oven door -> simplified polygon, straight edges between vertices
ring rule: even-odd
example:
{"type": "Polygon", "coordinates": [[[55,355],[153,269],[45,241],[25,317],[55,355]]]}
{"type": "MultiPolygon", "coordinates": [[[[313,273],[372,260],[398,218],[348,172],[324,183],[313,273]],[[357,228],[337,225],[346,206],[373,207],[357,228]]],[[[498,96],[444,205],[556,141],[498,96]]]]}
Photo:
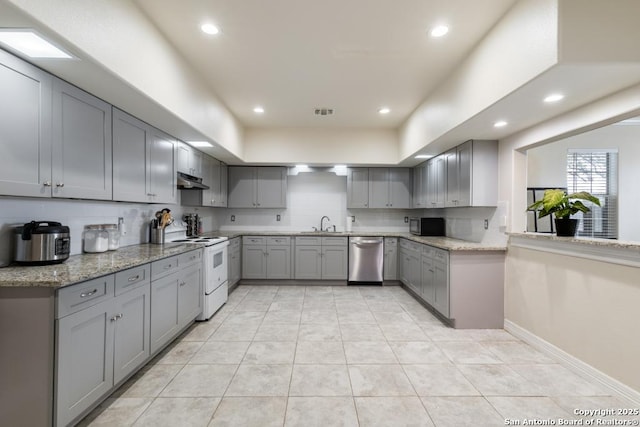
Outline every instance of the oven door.
{"type": "Polygon", "coordinates": [[[205,276],[205,294],[210,294],[227,280],[228,273],[227,270],[227,250],[228,242],[224,242],[207,248],[207,264],[205,276]]]}

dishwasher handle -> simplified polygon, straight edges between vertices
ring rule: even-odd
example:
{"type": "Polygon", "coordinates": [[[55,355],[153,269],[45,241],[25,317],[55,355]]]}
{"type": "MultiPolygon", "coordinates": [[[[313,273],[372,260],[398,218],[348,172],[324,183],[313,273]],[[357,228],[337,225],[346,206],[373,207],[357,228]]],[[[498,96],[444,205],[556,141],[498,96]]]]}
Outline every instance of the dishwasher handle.
{"type": "Polygon", "coordinates": [[[354,245],[359,246],[361,246],[380,245],[382,242],[378,240],[363,240],[359,241],[354,241],[350,242],[354,245]]]}

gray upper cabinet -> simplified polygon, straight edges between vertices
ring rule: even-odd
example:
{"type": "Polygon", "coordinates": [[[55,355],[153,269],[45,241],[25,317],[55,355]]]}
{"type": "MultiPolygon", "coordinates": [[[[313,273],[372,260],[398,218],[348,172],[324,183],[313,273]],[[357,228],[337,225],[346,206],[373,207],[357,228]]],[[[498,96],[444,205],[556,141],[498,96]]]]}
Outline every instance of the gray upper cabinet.
{"type": "Polygon", "coordinates": [[[214,206],[223,207],[227,207],[228,203],[228,166],[224,163],[220,162],[220,181],[219,192],[215,200],[214,206]]]}
{"type": "Polygon", "coordinates": [[[151,127],[147,149],[147,156],[149,160],[149,191],[147,195],[151,198],[153,203],[175,203],[177,198],[177,176],[175,170],[175,142],[173,138],[157,129],[151,127]]]}
{"type": "Polygon", "coordinates": [[[369,168],[348,168],[347,185],[347,208],[369,208],[369,168]]]}
{"type": "Polygon", "coordinates": [[[446,166],[446,188],[445,207],[453,207],[458,206],[460,202],[459,197],[459,170],[460,172],[458,152],[456,148],[454,148],[444,154],[446,166]]]}
{"type": "Polygon", "coordinates": [[[175,141],[169,136],[147,124],[124,112],[113,108],[113,200],[135,202],[160,203],[175,203],[176,197],[176,182],[174,153],[175,141]]]}
{"type": "Polygon", "coordinates": [[[228,199],[228,207],[233,208],[286,208],[287,171],[285,167],[228,167],[228,186],[229,190],[228,199]]]}
{"type": "Polygon", "coordinates": [[[181,193],[181,204],[188,206],[198,206],[223,207],[227,207],[227,165],[208,155],[203,155],[202,164],[202,173],[203,183],[210,189],[199,191],[186,190],[181,193]]]}
{"type": "Polygon", "coordinates": [[[429,160],[427,164],[427,181],[426,204],[426,208],[441,208],[445,206],[446,188],[446,160],[444,155],[440,155],[429,160]]]}
{"type": "Polygon", "coordinates": [[[0,158],[0,194],[33,197],[51,197],[51,154],[52,76],[0,50],[0,144],[2,151],[0,158]]]}
{"type": "Polygon", "coordinates": [[[413,168],[413,179],[412,198],[413,208],[426,208],[427,198],[427,161],[413,168]]]}
{"type": "Polygon", "coordinates": [[[53,197],[78,198],[112,200],[112,134],[111,105],[59,79],[53,79],[53,126],[52,175],[53,197]]]}
{"type": "Polygon", "coordinates": [[[176,150],[177,164],[177,171],[196,177],[203,177],[203,153],[195,149],[183,142],[178,142],[176,150]]]}

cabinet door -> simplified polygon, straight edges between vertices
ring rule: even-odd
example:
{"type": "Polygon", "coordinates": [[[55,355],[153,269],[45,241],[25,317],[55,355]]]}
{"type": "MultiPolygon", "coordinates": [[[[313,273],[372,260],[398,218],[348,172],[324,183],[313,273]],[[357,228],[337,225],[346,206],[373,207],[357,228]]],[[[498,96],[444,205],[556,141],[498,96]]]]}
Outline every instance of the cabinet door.
{"type": "Polygon", "coordinates": [[[53,88],[53,134],[52,167],[53,197],[78,198],[108,200],[112,200],[112,133],[111,105],[59,79],[54,79],[53,88]]]}
{"type": "Polygon", "coordinates": [[[109,300],[57,320],[56,390],[55,397],[55,417],[59,426],[67,425],[112,388],[113,380],[114,323],[116,321],[113,312],[113,300],[109,300]]]}
{"type": "Polygon", "coordinates": [[[255,182],[255,174],[256,169],[253,167],[228,167],[228,185],[229,189],[228,200],[228,207],[233,208],[252,208],[256,207],[256,202],[255,195],[256,191],[255,182]]]}
{"type": "Polygon", "coordinates": [[[411,168],[389,168],[389,206],[387,207],[398,209],[407,209],[411,207],[411,197],[412,185],[411,168]]]}
{"type": "Polygon", "coordinates": [[[120,382],[145,362],[151,353],[149,348],[150,340],[150,286],[147,281],[147,284],[118,296],[115,303],[115,314],[117,318],[115,322],[114,347],[114,385],[120,382]]]}
{"type": "Polygon", "coordinates": [[[323,246],[321,251],[322,265],[322,280],[348,280],[348,247],[344,246],[323,246]]]}
{"type": "Polygon", "coordinates": [[[449,288],[448,265],[448,261],[438,260],[434,260],[434,267],[435,296],[433,306],[442,314],[447,317],[449,316],[449,288]]]}
{"type": "Polygon", "coordinates": [[[7,53],[0,51],[0,144],[2,148],[0,159],[0,194],[33,197],[51,197],[51,118],[52,76],[30,65],[7,53]]]}
{"type": "Polygon", "coordinates": [[[244,245],[242,251],[242,279],[266,279],[266,246],[254,246],[244,245]]]}
{"type": "Polygon", "coordinates": [[[444,153],[446,174],[446,187],[445,207],[454,207],[458,205],[459,191],[459,178],[458,155],[457,149],[456,148],[444,153]]]}
{"type": "Polygon", "coordinates": [[[407,275],[408,281],[408,285],[415,293],[419,295],[422,293],[421,276],[421,258],[419,254],[413,251],[409,251],[408,254],[409,261],[408,262],[408,271],[407,275]]]}
{"type": "Polygon", "coordinates": [[[433,261],[429,255],[423,254],[422,257],[422,298],[428,303],[433,306],[435,301],[435,279],[433,261]]]}
{"type": "Polygon", "coordinates": [[[286,168],[282,167],[258,167],[256,177],[257,177],[256,194],[256,207],[267,208],[286,208],[286,168]]]}
{"type": "Polygon", "coordinates": [[[427,199],[427,208],[439,208],[444,207],[444,203],[446,186],[446,179],[445,172],[446,174],[445,160],[444,156],[440,155],[432,159],[428,162],[427,199]]]}
{"type": "Polygon", "coordinates": [[[197,150],[192,148],[191,153],[190,161],[190,165],[191,175],[198,177],[203,177],[203,165],[204,157],[203,153],[197,150]]]}
{"type": "Polygon", "coordinates": [[[383,270],[384,280],[398,280],[398,259],[397,240],[390,238],[384,238],[384,266],[383,270]]]}
{"type": "Polygon", "coordinates": [[[318,280],[322,278],[321,246],[296,246],[295,255],[295,279],[313,279],[318,280]]]}
{"type": "Polygon", "coordinates": [[[407,251],[401,248],[399,251],[399,267],[398,276],[400,280],[404,285],[409,286],[409,279],[408,275],[409,269],[409,263],[410,259],[407,251]]]}
{"type": "MultiPolygon", "coordinates": [[[[201,195],[201,202],[202,206],[215,206],[215,199],[218,192],[219,181],[218,177],[219,173],[219,161],[209,156],[204,156],[202,172],[203,183],[210,188],[206,190],[202,190],[201,195]]],[[[182,199],[184,199],[184,191],[181,195],[182,199]]]]}
{"type": "Polygon", "coordinates": [[[369,190],[368,205],[369,208],[386,208],[390,207],[389,194],[389,168],[368,168],[369,183],[368,190],[369,190]]]}
{"type": "Polygon", "coordinates": [[[202,277],[202,265],[199,262],[185,269],[180,272],[178,295],[178,316],[180,329],[192,322],[202,311],[203,288],[202,277]]]}
{"type": "Polygon", "coordinates": [[[347,208],[367,208],[369,205],[369,168],[349,168],[347,180],[347,208]]]}
{"type": "Polygon", "coordinates": [[[221,162],[220,165],[220,187],[219,185],[220,190],[218,198],[215,206],[223,207],[227,207],[228,203],[228,166],[221,162]]]}
{"type": "Polygon", "coordinates": [[[149,167],[146,150],[148,135],[150,127],[141,121],[119,110],[114,108],[113,113],[113,199],[117,201],[142,202],[151,202],[151,197],[147,195],[149,184],[149,167]]]}
{"type": "Polygon", "coordinates": [[[427,178],[426,163],[425,163],[413,169],[413,178],[412,199],[414,208],[422,208],[426,207],[426,182],[427,178]]]}
{"type": "Polygon", "coordinates": [[[147,158],[149,158],[150,178],[150,185],[148,193],[154,203],[176,203],[177,191],[177,176],[175,170],[175,142],[170,136],[155,128],[151,128],[149,137],[147,158]]]}
{"type": "Polygon", "coordinates": [[[190,165],[191,151],[192,151],[191,147],[186,144],[187,143],[179,142],[176,145],[176,168],[178,172],[181,172],[189,175],[193,175],[190,165]]]}
{"type": "Polygon", "coordinates": [[[458,206],[472,206],[472,158],[473,142],[469,141],[457,147],[458,169],[458,206]]]}
{"type": "Polygon", "coordinates": [[[175,273],[156,280],[151,283],[151,321],[150,325],[151,329],[150,333],[151,339],[150,349],[152,354],[156,352],[172,339],[179,330],[178,311],[178,302],[179,274],[175,273]]]}
{"type": "Polygon", "coordinates": [[[233,285],[239,281],[241,277],[241,252],[239,248],[229,250],[229,265],[228,267],[229,271],[229,275],[228,279],[229,283],[229,286],[233,285]]]}
{"type": "Polygon", "coordinates": [[[291,246],[267,246],[266,252],[267,256],[266,263],[266,279],[292,279],[291,264],[291,246]]]}

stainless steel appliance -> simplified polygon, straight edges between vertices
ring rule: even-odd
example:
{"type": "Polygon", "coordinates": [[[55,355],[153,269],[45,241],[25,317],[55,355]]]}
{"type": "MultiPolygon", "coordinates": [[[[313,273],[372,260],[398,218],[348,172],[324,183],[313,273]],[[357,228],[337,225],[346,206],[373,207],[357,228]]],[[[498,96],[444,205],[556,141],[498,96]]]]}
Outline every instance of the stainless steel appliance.
{"type": "Polygon", "coordinates": [[[186,230],[175,227],[167,227],[166,242],[194,244],[204,246],[203,263],[203,312],[195,319],[201,321],[208,320],[221,307],[225,304],[228,298],[228,279],[227,254],[229,242],[227,237],[221,237],[217,236],[211,237],[194,236],[190,237],[186,237],[186,230]]]}
{"type": "Polygon", "coordinates": [[[445,222],[444,218],[410,218],[410,233],[415,235],[424,236],[445,236],[445,222]]]}
{"type": "Polygon", "coordinates": [[[349,237],[349,263],[348,282],[365,282],[382,284],[383,278],[383,266],[384,262],[383,245],[384,241],[382,237],[349,237]]]}
{"type": "Polygon", "coordinates": [[[63,226],[60,222],[46,221],[32,221],[14,229],[13,261],[20,264],[27,265],[43,265],[61,263],[68,259],[70,252],[70,235],[68,226],[63,226]]]}

